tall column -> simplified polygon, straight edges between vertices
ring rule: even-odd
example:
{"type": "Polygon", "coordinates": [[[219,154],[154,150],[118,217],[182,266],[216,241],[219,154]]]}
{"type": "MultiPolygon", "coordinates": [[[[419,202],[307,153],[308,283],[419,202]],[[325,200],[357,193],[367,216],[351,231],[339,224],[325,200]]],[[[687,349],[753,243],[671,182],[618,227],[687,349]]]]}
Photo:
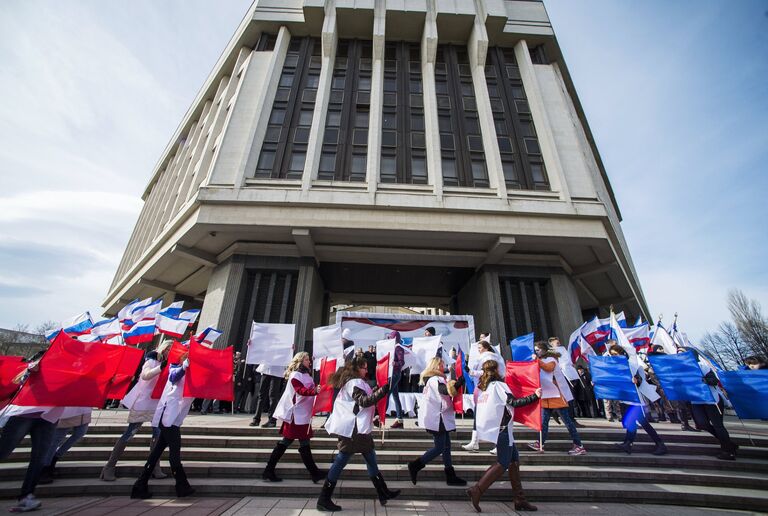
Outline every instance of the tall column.
{"type": "Polygon", "coordinates": [[[550,278],[549,286],[551,290],[549,296],[551,305],[548,309],[552,315],[551,320],[553,327],[554,334],[558,336],[565,345],[570,333],[581,325],[582,321],[581,307],[577,291],[575,286],[569,277],[564,274],[552,274],[550,278]]]}
{"type": "Polygon", "coordinates": [[[564,173],[542,97],[540,89],[526,41],[521,39],[514,47],[515,55],[528,101],[542,154],[546,167],[547,173],[552,190],[559,193],[560,200],[571,202],[570,195],[564,173]]]}
{"type": "Polygon", "coordinates": [[[312,182],[317,176],[321,157],[325,123],[331,90],[335,57],[338,38],[335,4],[335,0],[329,0],[325,7],[325,16],[323,24],[321,37],[322,49],[322,61],[310,135],[307,147],[307,154],[302,179],[302,190],[306,196],[312,182]]]}
{"type": "Polygon", "coordinates": [[[375,0],[374,9],[374,23],[373,30],[371,91],[370,99],[368,143],[367,154],[367,175],[366,180],[369,193],[374,197],[376,191],[380,175],[381,147],[383,107],[383,81],[385,38],[386,9],[385,0],[375,0]]]}
{"type": "Polygon", "coordinates": [[[443,191],[439,126],[435,81],[435,64],[438,41],[438,34],[436,21],[437,15],[435,0],[427,0],[427,13],[422,37],[421,48],[422,74],[426,148],[428,182],[432,185],[435,196],[442,199],[443,191]]]}
{"type": "Polygon", "coordinates": [[[312,329],[323,324],[324,288],[315,260],[311,258],[301,258],[299,262],[299,268],[295,299],[293,321],[296,325],[296,335],[295,350],[311,352],[312,329]]]}
{"type": "Polygon", "coordinates": [[[208,286],[199,321],[198,328],[202,330],[209,326],[219,329],[224,334],[215,342],[215,347],[221,349],[230,344],[239,344],[230,341],[236,333],[234,326],[236,319],[236,308],[242,304],[245,288],[245,256],[236,255],[214,268],[208,286]]]}

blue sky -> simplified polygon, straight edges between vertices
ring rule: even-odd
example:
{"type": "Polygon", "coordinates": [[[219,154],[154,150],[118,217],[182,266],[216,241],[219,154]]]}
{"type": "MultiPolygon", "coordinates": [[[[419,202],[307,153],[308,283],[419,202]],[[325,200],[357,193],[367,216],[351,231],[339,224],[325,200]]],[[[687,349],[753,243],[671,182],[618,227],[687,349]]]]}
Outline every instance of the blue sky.
{"type": "MultiPolygon", "coordinates": [[[[8,0],[0,3],[0,97],[6,100],[0,104],[0,327],[65,319],[84,309],[98,310],[142,205],[139,197],[164,147],[251,2],[247,0],[135,0],[131,2],[8,0]]],[[[768,274],[765,268],[768,173],[768,1],[685,1],[548,0],[547,8],[624,216],[623,227],[651,310],[668,320],[678,310],[682,327],[697,337],[726,317],[725,298],[728,288],[739,287],[768,308],[768,274]]]]}

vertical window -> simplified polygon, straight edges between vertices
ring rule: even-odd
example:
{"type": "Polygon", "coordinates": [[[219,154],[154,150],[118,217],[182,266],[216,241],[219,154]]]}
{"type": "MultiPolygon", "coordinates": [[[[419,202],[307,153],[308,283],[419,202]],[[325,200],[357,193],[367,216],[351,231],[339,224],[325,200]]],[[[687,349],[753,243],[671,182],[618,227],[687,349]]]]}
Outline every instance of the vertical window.
{"type": "Polygon", "coordinates": [[[367,166],[367,147],[369,124],[372,64],[372,45],[370,41],[348,40],[339,40],[334,66],[328,110],[318,177],[324,180],[351,181],[365,181],[367,166]]]}
{"type": "Polygon", "coordinates": [[[485,69],[486,79],[502,163],[502,167],[507,187],[511,189],[549,190],[549,185],[539,144],[520,74],[515,58],[514,49],[495,47],[488,50],[488,62],[485,69]]]}
{"type": "Polygon", "coordinates": [[[302,175],[312,121],[321,65],[321,46],[318,38],[291,38],[283,69],[281,73],[260,156],[258,160],[255,174],[255,178],[273,178],[300,179],[302,175]]]}
{"type": "Polygon", "coordinates": [[[423,99],[421,72],[420,45],[416,43],[392,42],[386,44],[385,48],[381,164],[381,182],[388,183],[427,184],[423,99]]]}
{"type": "Polygon", "coordinates": [[[436,91],[441,148],[443,181],[446,186],[488,187],[489,183],[479,122],[470,65],[466,48],[452,45],[439,45],[435,69],[436,91]]]}
{"type": "Polygon", "coordinates": [[[256,51],[273,51],[276,43],[276,35],[266,33],[262,33],[259,38],[259,39],[255,48],[256,51]]]}

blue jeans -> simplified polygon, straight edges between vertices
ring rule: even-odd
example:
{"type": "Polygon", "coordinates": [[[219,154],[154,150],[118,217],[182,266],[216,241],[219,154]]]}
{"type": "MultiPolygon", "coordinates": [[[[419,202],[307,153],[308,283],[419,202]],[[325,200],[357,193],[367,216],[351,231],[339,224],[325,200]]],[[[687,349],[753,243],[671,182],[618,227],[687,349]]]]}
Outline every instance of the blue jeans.
{"type": "Polygon", "coordinates": [[[543,445],[547,438],[548,432],[549,422],[552,412],[557,412],[564,423],[574,444],[578,446],[583,446],[573,420],[568,412],[567,408],[559,409],[551,409],[543,408],[542,427],[542,440],[541,445],[543,445]]]}
{"type": "Polygon", "coordinates": [[[89,425],[85,424],[74,427],[68,428],[57,428],[46,455],[44,465],[49,467],[55,455],[57,459],[62,457],[71,447],[86,435],[89,425]],[[67,436],[71,431],[71,434],[68,439],[67,436]]]}
{"type": "Polygon", "coordinates": [[[452,467],[451,448],[451,442],[450,433],[446,431],[432,433],[434,444],[433,448],[429,449],[422,455],[421,460],[424,465],[430,462],[439,455],[442,454],[444,467],[452,467]]]}
{"type": "Polygon", "coordinates": [[[56,424],[40,418],[13,416],[8,421],[3,429],[0,438],[0,460],[8,457],[28,433],[31,438],[31,451],[29,463],[22,486],[20,498],[33,493],[38,482],[41,471],[44,465],[44,460],[54,435],[56,424]]]}
{"type": "Polygon", "coordinates": [[[496,449],[496,454],[497,462],[505,469],[509,468],[510,462],[519,462],[519,453],[514,441],[510,447],[509,440],[509,435],[507,430],[500,432],[497,440],[496,449]]]}
{"type": "MultiPolygon", "coordinates": [[[[135,422],[133,423],[129,423],[126,429],[119,439],[126,443],[130,441],[136,434],[143,424],[143,422],[135,422]]],[[[160,433],[159,428],[155,427],[152,427],[152,438],[156,440],[160,433]]]]}
{"type": "Polygon", "coordinates": [[[397,374],[397,375],[393,377],[391,382],[392,388],[389,394],[393,397],[395,406],[397,420],[402,420],[403,414],[401,403],[399,396],[399,383],[401,378],[401,374],[397,374]]]}
{"type": "MultiPolygon", "coordinates": [[[[342,471],[349,461],[353,454],[343,452],[339,452],[329,470],[327,479],[332,482],[337,482],[340,476],[342,471]]],[[[376,477],[379,473],[379,469],[377,464],[375,451],[373,449],[362,454],[367,466],[368,475],[371,477],[376,477]]]]}

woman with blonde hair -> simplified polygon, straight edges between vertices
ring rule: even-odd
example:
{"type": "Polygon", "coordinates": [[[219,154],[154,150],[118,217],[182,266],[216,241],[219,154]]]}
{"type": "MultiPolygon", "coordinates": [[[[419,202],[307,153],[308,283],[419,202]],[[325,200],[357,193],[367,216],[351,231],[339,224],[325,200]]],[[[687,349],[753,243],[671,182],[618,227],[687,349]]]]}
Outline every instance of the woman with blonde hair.
{"type": "MultiPolygon", "coordinates": [[[[116,442],[108,460],[102,469],[100,479],[106,481],[116,481],[116,464],[123,453],[129,441],[133,438],[144,423],[152,421],[159,399],[152,399],[151,395],[162,371],[169,351],[172,344],[172,340],[165,340],[157,346],[156,351],[148,351],[137,382],[120,403],[129,409],[127,421],[128,426],[116,442]]],[[[162,471],[158,460],[152,474],[152,478],[161,479],[167,476],[162,471]]],[[[151,450],[159,436],[159,429],[153,427],[152,433],[151,450]]]]}
{"type": "Polygon", "coordinates": [[[432,435],[435,445],[420,457],[408,463],[409,472],[412,483],[416,485],[418,472],[441,453],[442,455],[447,485],[466,486],[466,480],[458,478],[452,465],[450,432],[456,431],[455,414],[453,403],[453,398],[460,394],[458,390],[464,383],[463,376],[457,381],[446,381],[445,374],[445,364],[442,358],[434,357],[430,361],[426,369],[422,372],[420,384],[424,385],[423,392],[423,406],[419,412],[419,426],[432,435]]]}
{"type": "Polygon", "coordinates": [[[494,359],[484,362],[482,372],[477,388],[481,393],[478,398],[476,417],[478,438],[482,441],[490,442],[496,445],[496,462],[486,470],[478,482],[466,491],[476,512],[481,512],[480,501],[482,495],[508,468],[510,482],[513,493],[514,508],[518,511],[537,511],[536,507],[527,502],[521,485],[519,466],[519,453],[513,439],[513,422],[514,408],[534,403],[541,395],[541,388],[536,389],[535,393],[522,398],[515,398],[499,373],[499,365],[494,359]]]}
{"type": "Polygon", "coordinates": [[[311,424],[314,399],[318,391],[312,376],[312,366],[309,354],[305,352],[298,352],[293,358],[285,372],[285,378],[289,381],[273,413],[275,419],[283,421],[280,431],[282,438],[276,445],[262,474],[262,479],[272,482],[279,482],[283,480],[275,474],[275,467],[282,456],[295,439],[299,439],[299,452],[303,462],[310,475],[312,482],[316,483],[324,478],[325,473],[319,470],[313,458],[310,446],[310,440],[313,435],[311,424]]]}

